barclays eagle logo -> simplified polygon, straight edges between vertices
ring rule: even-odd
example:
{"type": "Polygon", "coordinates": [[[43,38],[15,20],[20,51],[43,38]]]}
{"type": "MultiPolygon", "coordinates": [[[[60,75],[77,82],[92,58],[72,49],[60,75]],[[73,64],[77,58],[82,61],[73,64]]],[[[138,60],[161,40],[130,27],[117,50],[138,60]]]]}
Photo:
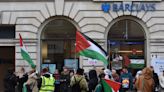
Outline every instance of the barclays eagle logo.
{"type": "Polygon", "coordinates": [[[110,8],[110,4],[106,3],[102,4],[102,9],[105,13],[109,12],[110,8]]]}

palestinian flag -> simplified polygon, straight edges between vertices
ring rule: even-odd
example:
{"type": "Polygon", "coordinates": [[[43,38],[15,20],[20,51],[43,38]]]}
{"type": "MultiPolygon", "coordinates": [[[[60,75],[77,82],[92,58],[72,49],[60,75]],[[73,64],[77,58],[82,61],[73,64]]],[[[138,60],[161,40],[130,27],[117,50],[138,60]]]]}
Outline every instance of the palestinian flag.
{"type": "Polygon", "coordinates": [[[26,49],[24,45],[23,46],[23,41],[21,35],[19,33],[20,41],[21,54],[24,60],[25,60],[30,64],[32,68],[35,68],[36,66],[33,62],[30,56],[29,55],[29,54],[26,49]]]}
{"type": "Polygon", "coordinates": [[[103,62],[106,67],[108,65],[107,56],[107,55],[104,49],[101,49],[103,48],[90,38],[83,34],[78,31],[76,31],[76,52],[80,54],[79,55],[94,59],[98,60],[103,62]]]}
{"type": "Polygon", "coordinates": [[[104,92],[118,92],[120,88],[121,84],[117,82],[110,80],[106,79],[102,79],[101,82],[104,92]]]}

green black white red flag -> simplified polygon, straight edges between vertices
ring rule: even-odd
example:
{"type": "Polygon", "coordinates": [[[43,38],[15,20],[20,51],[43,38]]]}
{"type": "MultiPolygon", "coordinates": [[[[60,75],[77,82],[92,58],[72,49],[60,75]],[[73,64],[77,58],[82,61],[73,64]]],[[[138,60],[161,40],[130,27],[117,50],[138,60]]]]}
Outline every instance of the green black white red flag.
{"type": "Polygon", "coordinates": [[[106,79],[102,79],[101,83],[104,90],[104,92],[118,92],[120,88],[121,85],[122,84],[111,80],[106,79]]]}
{"type": "Polygon", "coordinates": [[[90,38],[83,34],[78,31],[76,31],[76,52],[80,54],[78,55],[84,56],[89,58],[99,60],[97,61],[102,61],[106,67],[108,64],[108,62],[106,53],[104,49],[101,49],[103,48],[90,38]]]}
{"type": "Polygon", "coordinates": [[[35,68],[36,66],[32,60],[29,54],[26,49],[26,48],[23,43],[23,40],[20,34],[19,33],[20,40],[20,44],[21,54],[24,60],[25,60],[29,63],[32,68],[35,68]]]}

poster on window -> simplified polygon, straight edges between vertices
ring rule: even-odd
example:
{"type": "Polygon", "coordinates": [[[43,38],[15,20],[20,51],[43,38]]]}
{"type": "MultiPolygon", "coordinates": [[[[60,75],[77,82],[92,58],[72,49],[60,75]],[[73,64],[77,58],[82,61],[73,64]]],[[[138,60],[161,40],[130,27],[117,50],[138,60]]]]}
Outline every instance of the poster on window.
{"type": "Polygon", "coordinates": [[[54,74],[54,73],[56,69],[56,64],[49,64],[49,69],[50,73],[54,74]]]}
{"type": "Polygon", "coordinates": [[[161,75],[163,70],[164,70],[164,58],[154,57],[153,57],[151,61],[151,67],[152,65],[154,69],[155,70],[153,71],[159,75],[161,75]]]}
{"type": "Polygon", "coordinates": [[[49,65],[47,64],[42,64],[42,69],[47,68],[48,68],[49,65]]]}
{"type": "Polygon", "coordinates": [[[50,73],[54,74],[54,73],[56,69],[56,64],[42,64],[42,69],[47,68],[48,68],[50,73]]]}
{"type": "Polygon", "coordinates": [[[78,69],[78,59],[64,59],[64,65],[69,68],[74,69],[78,69]]]}

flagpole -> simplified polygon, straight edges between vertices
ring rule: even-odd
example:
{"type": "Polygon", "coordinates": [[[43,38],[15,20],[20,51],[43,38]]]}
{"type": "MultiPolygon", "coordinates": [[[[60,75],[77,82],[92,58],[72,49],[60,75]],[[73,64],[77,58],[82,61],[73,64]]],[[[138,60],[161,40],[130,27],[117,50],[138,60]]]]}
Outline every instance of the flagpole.
{"type": "MultiPolygon", "coordinates": [[[[75,54],[74,59],[76,62],[76,40],[74,45],[75,47],[74,51],[75,49],[75,53],[73,54],[75,54]]],[[[75,73],[75,68],[74,71],[75,73]]]]}

